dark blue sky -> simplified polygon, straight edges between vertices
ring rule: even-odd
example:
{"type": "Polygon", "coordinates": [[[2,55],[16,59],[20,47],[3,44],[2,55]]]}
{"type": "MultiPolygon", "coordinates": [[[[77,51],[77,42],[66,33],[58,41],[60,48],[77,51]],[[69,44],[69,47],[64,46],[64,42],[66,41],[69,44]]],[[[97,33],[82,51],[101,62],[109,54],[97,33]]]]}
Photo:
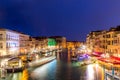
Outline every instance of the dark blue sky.
{"type": "Polygon", "coordinates": [[[77,40],[82,41],[80,40],[85,40],[87,34],[91,31],[96,30],[109,29],[110,27],[114,27],[118,25],[120,25],[120,0],[0,0],[0,26],[5,28],[17,30],[23,32],[32,36],[48,36],[59,35],[67,37],[68,40],[77,40]]]}

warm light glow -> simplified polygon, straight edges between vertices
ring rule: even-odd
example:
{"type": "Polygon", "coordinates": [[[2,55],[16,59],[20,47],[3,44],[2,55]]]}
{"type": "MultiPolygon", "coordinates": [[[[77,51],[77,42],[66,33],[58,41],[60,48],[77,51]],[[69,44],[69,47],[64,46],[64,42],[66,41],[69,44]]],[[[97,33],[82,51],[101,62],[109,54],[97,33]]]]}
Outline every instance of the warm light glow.
{"type": "Polygon", "coordinates": [[[22,67],[22,62],[23,61],[19,60],[19,67],[22,67]]]}
{"type": "Polygon", "coordinates": [[[97,69],[99,65],[98,66],[98,62],[97,61],[95,65],[97,69]]]}
{"type": "Polygon", "coordinates": [[[84,45],[80,48],[85,49],[86,49],[86,46],[84,45]]]}
{"type": "Polygon", "coordinates": [[[28,80],[29,76],[28,71],[26,68],[23,72],[22,79],[20,80],[28,80]]]}
{"type": "Polygon", "coordinates": [[[108,53],[106,53],[106,58],[109,58],[110,57],[108,53]]]}
{"type": "Polygon", "coordinates": [[[10,48],[10,51],[15,51],[19,49],[16,48],[10,48]]]}
{"type": "Polygon", "coordinates": [[[7,65],[7,63],[8,59],[3,59],[1,62],[1,67],[3,67],[7,65]]]}
{"type": "Polygon", "coordinates": [[[105,58],[105,54],[102,54],[101,57],[105,58]]]}
{"type": "Polygon", "coordinates": [[[36,59],[39,59],[39,57],[40,56],[36,55],[36,59]]]}
{"type": "Polygon", "coordinates": [[[93,77],[94,73],[93,65],[88,65],[87,68],[87,80],[94,80],[94,75],[93,77]]]}
{"type": "Polygon", "coordinates": [[[89,54],[90,53],[93,51],[90,49],[87,50],[89,54]]]}

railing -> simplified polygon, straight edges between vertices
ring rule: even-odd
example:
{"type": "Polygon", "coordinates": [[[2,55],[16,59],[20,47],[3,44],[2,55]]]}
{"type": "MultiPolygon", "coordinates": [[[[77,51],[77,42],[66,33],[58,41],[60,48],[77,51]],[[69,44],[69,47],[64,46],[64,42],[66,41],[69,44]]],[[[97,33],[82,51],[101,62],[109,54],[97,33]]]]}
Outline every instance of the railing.
{"type": "Polygon", "coordinates": [[[117,71],[115,74],[112,74],[112,71],[105,71],[105,78],[106,76],[105,80],[107,80],[107,77],[108,75],[111,76],[112,80],[120,80],[120,73],[119,75],[117,71]],[[116,73],[117,73],[117,74],[116,75],[116,73]]]}

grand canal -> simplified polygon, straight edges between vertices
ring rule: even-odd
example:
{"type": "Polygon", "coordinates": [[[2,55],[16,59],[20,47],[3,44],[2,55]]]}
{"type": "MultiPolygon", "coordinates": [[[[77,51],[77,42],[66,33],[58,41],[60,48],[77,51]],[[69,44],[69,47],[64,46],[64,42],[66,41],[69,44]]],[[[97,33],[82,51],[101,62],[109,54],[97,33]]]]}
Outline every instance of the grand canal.
{"type": "Polygon", "coordinates": [[[76,62],[68,63],[70,62],[59,61],[55,60],[51,62],[42,66],[37,68],[30,73],[30,79],[28,80],[104,80],[103,76],[104,77],[102,70],[103,71],[101,67],[100,66],[96,64],[92,64],[85,66],[80,66],[80,64],[76,62]]]}
{"type": "Polygon", "coordinates": [[[48,63],[38,67],[34,67],[26,69],[22,72],[16,73],[11,73],[7,74],[6,78],[4,79],[0,79],[3,80],[104,80],[104,74],[103,70],[104,71],[102,67],[98,64],[97,63],[86,65],[81,66],[80,63],[81,62],[70,61],[70,55],[69,55],[65,53],[64,54],[60,54],[59,57],[58,57],[54,60],[48,63]]]}
{"type": "Polygon", "coordinates": [[[82,65],[81,67],[79,62],[74,62],[68,61],[68,59],[64,57],[65,58],[59,59],[53,60],[53,61],[46,64],[38,67],[25,69],[23,72],[17,73],[13,73],[7,74],[7,75],[6,79],[1,79],[4,80],[104,80],[104,75],[103,68],[97,64],[91,64],[83,66],[82,65]]]}

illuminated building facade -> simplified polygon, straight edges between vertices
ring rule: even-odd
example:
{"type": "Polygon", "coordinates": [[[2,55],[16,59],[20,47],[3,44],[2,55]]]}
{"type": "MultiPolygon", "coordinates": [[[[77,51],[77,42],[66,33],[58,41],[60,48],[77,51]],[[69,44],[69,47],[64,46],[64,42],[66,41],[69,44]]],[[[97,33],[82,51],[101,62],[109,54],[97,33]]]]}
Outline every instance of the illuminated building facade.
{"type": "Polygon", "coordinates": [[[48,38],[51,38],[55,39],[55,40],[57,44],[57,46],[56,44],[57,48],[66,48],[66,38],[62,36],[52,36],[48,38]]]}
{"type": "Polygon", "coordinates": [[[79,48],[81,46],[81,42],[77,41],[67,41],[67,48],[70,49],[74,50],[75,48],[79,48]]]}
{"type": "Polygon", "coordinates": [[[15,55],[19,53],[19,44],[20,46],[19,41],[19,33],[18,32],[6,29],[2,29],[1,27],[0,32],[0,56],[9,55],[15,55]]]}
{"type": "Polygon", "coordinates": [[[31,55],[35,50],[36,42],[38,45],[37,41],[38,42],[35,38],[31,37],[29,39],[29,45],[28,43],[29,49],[31,55]]]}
{"type": "Polygon", "coordinates": [[[118,27],[113,28],[115,27],[109,29],[107,32],[107,30],[103,30],[98,32],[99,31],[93,31],[88,34],[86,40],[87,48],[88,46],[90,50],[91,49],[93,52],[97,52],[108,53],[108,54],[118,56],[120,53],[120,49],[119,51],[120,47],[120,44],[119,46],[120,42],[120,26],[116,26],[118,27]]]}
{"type": "Polygon", "coordinates": [[[86,46],[91,50],[94,52],[98,52],[101,51],[100,46],[101,45],[100,42],[100,37],[101,31],[94,31],[90,32],[87,36],[86,41],[86,46]]]}
{"type": "Polygon", "coordinates": [[[0,56],[11,55],[17,55],[21,53],[27,53],[28,51],[28,47],[29,35],[24,34],[16,31],[5,29],[1,28],[0,31],[0,56]]]}
{"type": "Polygon", "coordinates": [[[115,28],[110,28],[110,30],[106,33],[107,47],[106,52],[112,54],[110,55],[114,55],[117,56],[115,55],[120,53],[118,53],[119,51],[119,46],[120,48],[119,41],[120,29],[118,29],[119,26],[115,28]]]}
{"type": "Polygon", "coordinates": [[[35,53],[45,52],[57,49],[60,48],[58,49],[66,48],[66,38],[61,36],[52,36],[51,38],[45,37],[30,37],[30,36],[17,31],[5,29],[1,28],[0,31],[0,56],[11,55],[25,54],[29,54],[30,52],[30,54],[35,53]],[[50,41],[52,40],[52,44],[51,41],[49,44],[49,40],[50,41]]]}
{"type": "Polygon", "coordinates": [[[42,37],[34,37],[34,40],[35,44],[34,42],[35,46],[34,50],[38,52],[45,51],[48,47],[48,38],[44,36],[40,36],[42,37]]]}
{"type": "Polygon", "coordinates": [[[29,52],[29,37],[31,36],[21,33],[19,33],[19,41],[20,47],[19,45],[20,50],[19,48],[20,51],[18,51],[22,54],[28,54],[29,52]]]}

